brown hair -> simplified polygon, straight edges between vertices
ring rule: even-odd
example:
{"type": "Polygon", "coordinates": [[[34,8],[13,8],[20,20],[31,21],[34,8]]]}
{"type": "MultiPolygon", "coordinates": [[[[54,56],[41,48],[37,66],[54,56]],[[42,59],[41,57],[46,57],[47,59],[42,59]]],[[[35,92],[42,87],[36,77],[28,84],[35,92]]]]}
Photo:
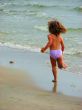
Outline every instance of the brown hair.
{"type": "Polygon", "coordinates": [[[50,20],[52,21],[48,21],[48,28],[50,33],[56,35],[56,36],[60,34],[61,33],[65,33],[67,30],[59,21],[55,20],[50,20]]]}

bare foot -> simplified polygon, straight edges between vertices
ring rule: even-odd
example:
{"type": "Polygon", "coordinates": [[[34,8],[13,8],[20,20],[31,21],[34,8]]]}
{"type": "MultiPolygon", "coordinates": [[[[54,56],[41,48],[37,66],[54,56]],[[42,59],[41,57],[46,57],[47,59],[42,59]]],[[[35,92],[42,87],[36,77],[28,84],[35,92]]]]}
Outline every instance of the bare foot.
{"type": "Polygon", "coordinates": [[[64,63],[63,66],[64,70],[65,69],[69,66],[68,65],[64,63]]]}

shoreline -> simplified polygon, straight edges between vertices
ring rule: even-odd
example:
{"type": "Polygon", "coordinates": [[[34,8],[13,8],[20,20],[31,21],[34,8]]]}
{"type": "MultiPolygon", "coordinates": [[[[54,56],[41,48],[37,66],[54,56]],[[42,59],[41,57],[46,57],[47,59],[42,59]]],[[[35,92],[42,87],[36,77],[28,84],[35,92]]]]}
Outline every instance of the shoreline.
{"type": "Polygon", "coordinates": [[[32,79],[24,72],[19,70],[6,67],[0,67],[0,110],[20,110],[24,109],[25,110],[29,109],[30,110],[47,110],[45,109],[49,110],[53,109],[54,110],[81,110],[82,108],[82,98],[77,98],[63,95],[53,94],[47,91],[44,91],[37,88],[32,81],[32,79]]]}
{"type": "Polygon", "coordinates": [[[79,98],[82,97],[82,89],[81,85],[82,79],[81,81],[82,77],[80,75],[71,73],[71,72],[66,71],[62,70],[58,70],[58,82],[56,86],[55,87],[53,83],[52,82],[53,76],[51,70],[51,66],[49,60],[49,56],[48,54],[44,54],[37,52],[32,52],[25,50],[18,49],[2,46],[0,48],[0,66],[16,69],[27,72],[33,80],[36,86],[41,89],[49,92],[54,93],[56,92],[57,94],[70,96],[79,97],[79,98]],[[10,61],[13,61],[13,63],[10,63],[10,61]]]}

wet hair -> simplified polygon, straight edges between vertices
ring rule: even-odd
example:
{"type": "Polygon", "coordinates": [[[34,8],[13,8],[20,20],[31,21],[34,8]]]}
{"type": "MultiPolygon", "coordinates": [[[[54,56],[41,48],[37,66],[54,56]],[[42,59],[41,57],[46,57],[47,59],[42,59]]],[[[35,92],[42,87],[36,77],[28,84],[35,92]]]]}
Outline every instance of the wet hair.
{"type": "Polygon", "coordinates": [[[57,36],[61,33],[65,33],[67,30],[59,21],[55,20],[50,20],[52,21],[48,21],[48,28],[50,33],[56,35],[57,36]]]}

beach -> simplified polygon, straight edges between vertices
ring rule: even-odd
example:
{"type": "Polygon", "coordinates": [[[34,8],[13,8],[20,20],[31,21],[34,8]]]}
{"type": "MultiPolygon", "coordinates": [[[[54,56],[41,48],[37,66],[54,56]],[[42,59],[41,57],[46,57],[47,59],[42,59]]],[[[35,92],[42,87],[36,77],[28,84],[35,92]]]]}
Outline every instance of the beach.
{"type": "Polygon", "coordinates": [[[82,0],[0,0],[0,110],[55,110],[82,110],[82,36],[82,0]],[[48,30],[48,21],[54,18],[61,22],[67,29],[67,33],[62,35],[63,38],[65,43],[64,60],[68,67],[66,70],[58,70],[57,78],[58,82],[56,83],[52,83],[53,77],[50,61],[49,49],[44,54],[40,52],[40,49],[47,43],[48,39],[47,37],[49,33],[48,30]]]}
{"type": "MultiPolygon", "coordinates": [[[[44,72],[46,72],[45,64],[48,65],[49,69],[48,71],[50,71],[50,66],[47,61],[47,57],[42,66],[42,63],[38,66],[38,69],[37,68],[37,62],[39,63],[41,63],[37,59],[33,52],[27,52],[26,50],[12,49],[14,48],[4,47],[0,47],[0,53],[1,51],[0,58],[1,58],[0,61],[0,110],[23,110],[21,109],[28,110],[26,109],[33,110],[46,110],[44,109],[51,110],[81,110],[82,108],[82,97],[76,97],[59,93],[56,90],[55,84],[54,87],[54,92],[50,91],[49,92],[50,88],[48,88],[44,89],[44,88],[47,81],[47,85],[53,87],[52,85],[53,85],[51,81],[52,77],[49,80],[48,75],[47,75],[45,80],[41,79],[41,77],[43,78],[44,76],[38,71],[44,72]],[[29,60],[29,56],[32,57],[30,62],[29,60]],[[27,62],[27,69],[24,68],[25,66],[27,62]],[[39,84],[43,82],[44,84],[44,86],[40,86],[43,84],[39,84]],[[28,56],[27,59],[26,59],[24,55],[28,56]],[[33,70],[31,71],[29,71],[31,68],[31,66],[33,70]],[[35,63],[31,63],[35,61],[36,59],[36,62],[35,63]],[[44,70],[38,70],[39,69],[43,69],[44,67],[44,70]],[[10,63],[10,61],[13,61],[13,63],[10,63]],[[25,62],[27,60],[27,61],[25,64],[25,62]],[[33,65],[34,66],[34,70],[33,67],[33,65]],[[40,65],[41,67],[41,68],[39,67],[40,65]],[[39,85],[37,83],[38,81],[39,85]],[[20,62],[23,61],[22,63],[20,62]],[[33,74],[34,73],[35,73],[37,74],[33,74]],[[33,60],[34,59],[35,59],[34,61],[33,60]],[[35,75],[35,77],[33,76],[35,75]],[[35,64],[35,67],[34,65],[35,64]],[[37,75],[38,74],[40,75],[37,75]],[[42,82],[39,82],[40,81],[42,82]]],[[[40,57],[44,54],[39,55],[41,54],[39,53],[38,57],[40,57]]],[[[46,57],[45,55],[44,57],[46,57]]],[[[60,82],[60,79],[59,80],[60,82]]]]}

